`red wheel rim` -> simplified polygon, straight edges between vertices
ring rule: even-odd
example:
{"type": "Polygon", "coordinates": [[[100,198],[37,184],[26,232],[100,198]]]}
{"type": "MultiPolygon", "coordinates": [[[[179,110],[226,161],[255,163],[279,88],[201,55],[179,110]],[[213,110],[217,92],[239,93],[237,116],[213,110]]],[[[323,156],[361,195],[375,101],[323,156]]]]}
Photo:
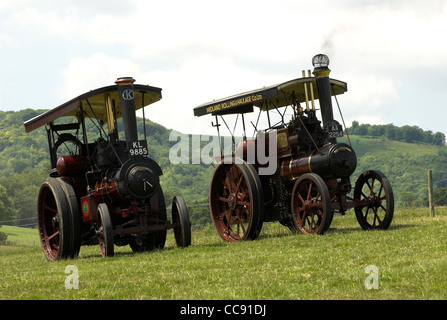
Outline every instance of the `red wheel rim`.
{"type": "Polygon", "coordinates": [[[222,164],[217,167],[213,177],[210,193],[210,198],[211,214],[217,230],[223,239],[229,241],[235,241],[244,240],[248,235],[252,223],[253,215],[253,190],[250,184],[249,178],[241,165],[235,164],[222,164]]]}
{"type": "Polygon", "coordinates": [[[359,204],[355,208],[356,217],[360,225],[364,230],[377,229],[387,229],[391,223],[393,217],[394,207],[394,198],[391,186],[387,178],[379,171],[370,170],[365,172],[359,177],[354,190],[354,198],[359,204]]]}
{"type": "Polygon", "coordinates": [[[38,215],[39,232],[40,236],[41,244],[46,257],[50,260],[54,260],[58,257],[60,240],[59,221],[58,210],[56,202],[53,193],[49,187],[45,187],[41,192],[38,215]]]}
{"type": "Polygon", "coordinates": [[[319,181],[310,175],[306,175],[299,179],[295,184],[292,195],[292,211],[293,219],[297,227],[302,233],[309,234],[321,234],[330,227],[326,223],[328,213],[331,209],[330,204],[330,198],[327,189],[324,185],[324,181],[319,181]]]}

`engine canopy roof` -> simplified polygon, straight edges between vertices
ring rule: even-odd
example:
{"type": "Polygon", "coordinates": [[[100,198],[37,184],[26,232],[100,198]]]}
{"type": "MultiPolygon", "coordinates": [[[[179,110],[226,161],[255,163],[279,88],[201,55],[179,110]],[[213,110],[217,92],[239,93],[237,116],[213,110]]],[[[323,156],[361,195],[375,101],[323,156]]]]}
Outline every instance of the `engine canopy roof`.
{"type": "MultiPolygon", "coordinates": [[[[121,108],[117,85],[112,85],[92,90],[83,94],[59,106],[29,120],[24,123],[26,132],[30,132],[44,125],[48,124],[61,117],[69,116],[97,118],[98,120],[107,121],[107,114],[106,101],[111,101],[115,108],[116,119],[121,117],[121,108]]],[[[134,84],[134,95],[136,110],[158,101],[162,98],[161,92],[162,88],[153,87],[148,85],[134,84]]]]}
{"type": "MultiPolygon", "coordinates": [[[[198,106],[194,109],[194,116],[202,116],[207,114],[218,115],[253,112],[253,105],[265,111],[290,105],[296,101],[305,102],[305,84],[313,86],[314,99],[318,100],[318,92],[316,89],[316,77],[305,77],[292,80],[282,83],[242,93],[221,99],[212,101],[198,106]]],[[[342,94],[347,91],[347,83],[338,80],[330,79],[330,83],[332,88],[332,95],[337,95],[342,94]]]]}

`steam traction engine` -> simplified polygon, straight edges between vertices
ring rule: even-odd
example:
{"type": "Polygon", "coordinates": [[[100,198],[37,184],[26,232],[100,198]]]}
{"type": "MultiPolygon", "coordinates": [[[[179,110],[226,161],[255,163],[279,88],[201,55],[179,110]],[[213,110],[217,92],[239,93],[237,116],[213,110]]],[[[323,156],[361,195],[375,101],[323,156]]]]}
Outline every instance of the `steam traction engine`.
{"type": "Polygon", "coordinates": [[[181,247],[190,246],[191,236],[189,216],[184,199],[180,196],[174,197],[172,204],[172,222],[167,219],[166,206],[159,178],[162,174],[162,170],[156,162],[149,157],[146,137],[146,127],[144,122],[144,139],[139,139],[137,129],[136,110],[142,108],[144,120],[144,107],[161,99],[161,89],[151,86],[134,84],[134,78],[119,78],[114,85],[97,89],[86,93],[24,123],[27,133],[44,125],[47,131],[52,171],[50,175],[41,186],[38,197],[38,222],[40,238],[43,250],[48,260],[77,257],[81,245],[99,244],[102,256],[114,256],[114,245],[130,245],[133,251],[144,251],[164,248],[167,230],[173,229],[177,245],[181,247]],[[93,136],[86,128],[87,123],[94,126],[98,132],[94,137],[95,141],[89,141],[87,135],[93,136]],[[120,140],[119,125],[124,130],[125,140],[120,140]]]}
{"type": "Polygon", "coordinates": [[[351,144],[337,142],[337,138],[344,136],[342,126],[333,118],[332,98],[347,91],[347,83],[329,78],[329,57],[321,54],[313,58],[314,71],[312,76],[309,69],[307,78],[304,70],[302,78],[217,100],[199,106],[194,109],[195,116],[213,115],[220,140],[219,119],[230,129],[223,116],[236,115],[236,124],[242,118],[243,137],[233,152],[226,156],[222,155],[213,175],[210,188],[210,205],[211,215],[218,232],[224,240],[234,241],[258,238],[263,222],[277,221],[293,230],[298,230],[304,233],[321,234],[328,230],[335,212],[345,214],[348,209],[353,208],[360,226],[364,229],[387,229],[392,221],[394,209],[393,191],[389,182],[383,173],[373,170],[366,171],[361,174],[352,190],[350,179],[356,168],[357,158],[351,144]],[[247,139],[245,117],[254,111],[254,107],[260,108],[256,123],[251,122],[257,134],[254,140],[247,139]],[[267,115],[267,130],[258,130],[261,112],[267,115]],[[319,100],[323,124],[317,119],[315,100],[319,100]],[[285,121],[286,111],[292,112],[290,122],[285,121]],[[279,122],[272,124],[273,115],[279,116],[279,122]],[[273,166],[273,170],[267,171],[266,165],[273,166]],[[299,104],[306,102],[306,109],[299,104]]]}

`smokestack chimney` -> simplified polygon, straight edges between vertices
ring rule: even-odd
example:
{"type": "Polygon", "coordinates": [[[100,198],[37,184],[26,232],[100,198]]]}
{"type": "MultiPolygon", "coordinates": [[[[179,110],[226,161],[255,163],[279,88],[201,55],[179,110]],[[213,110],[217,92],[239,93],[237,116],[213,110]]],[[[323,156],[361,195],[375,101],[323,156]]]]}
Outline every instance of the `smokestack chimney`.
{"type": "Polygon", "coordinates": [[[323,124],[323,128],[327,130],[327,127],[333,119],[333,113],[331,97],[331,90],[329,76],[331,70],[328,68],[329,62],[329,57],[323,54],[319,54],[313,57],[312,62],[314,69],[313,74],[315,75],[322,117],[323,124]]]}
{"type": "Polygon", "coordinates": [[[133,84],[136,80],[131,77],[120,77],[115,82],[118,86],[118,90],[120,101],[122,118],[126,141],[127,142],[138,141],[137,127],[135,107],[134,92],[134,88],[133,84]]]}

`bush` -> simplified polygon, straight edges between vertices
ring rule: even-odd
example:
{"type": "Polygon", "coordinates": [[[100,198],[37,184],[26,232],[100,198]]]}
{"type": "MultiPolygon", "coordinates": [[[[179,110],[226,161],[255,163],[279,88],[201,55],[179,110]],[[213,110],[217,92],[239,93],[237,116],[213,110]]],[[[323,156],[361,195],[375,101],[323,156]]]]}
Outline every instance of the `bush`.
{"type": "Polygon", "coordinates": [[[7,239],[8,235],[5,233],[0,231],[0,242],[3,241],[5,241],[7,239]]]}

